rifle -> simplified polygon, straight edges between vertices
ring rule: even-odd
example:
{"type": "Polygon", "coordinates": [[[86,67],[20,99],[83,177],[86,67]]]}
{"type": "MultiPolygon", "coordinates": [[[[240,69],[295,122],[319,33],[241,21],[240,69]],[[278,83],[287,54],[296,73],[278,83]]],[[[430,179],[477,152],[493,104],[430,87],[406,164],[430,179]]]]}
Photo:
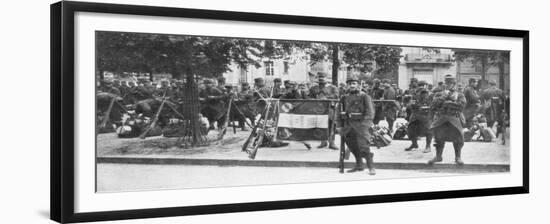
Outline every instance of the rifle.
{"type": "Polygon", "coordinates": [[[109,119],[111,111],[115,102],[117,97],[115,96],[113,96],[109,104],[108,108],[105,113],[104,117],[99,127],[104,129],[109,119]]]}
{"type": "Polygon", "coordinates": [[[162,99],[163,99],[157,111],[153,120],[149,126],[139,137],[140,139],[144,139],[149,131],[155,127],[161,112],[165,103],[166,99],[166,96],[167,88],[164,92],[162,99]]]}
{"type": "Polygon", "coordinates": [[[337,114],[339,111],[341,118],[341,122],[340,139],[340,143],[339,162],[339,171],[340,173],[344,173],[344,160],[346,156],[346,152],[345,137],[343,132],[345,125],[346,121],[344,120],[345,118],[345,113],[343,104],[343,100],[336,105],[338,109],[335,113],[336,116],[338,116],[337,114]]]}
{"type": "Polygon", "coordinates": [[[226,118],[218,136],[218,140],[221,140],[225,134],[227,129],[230,118],[230,116],[231,106],[233,101],[233,97],[230,97],[229,101],[227,105],[228,105],[226,114],[226,118]]]}

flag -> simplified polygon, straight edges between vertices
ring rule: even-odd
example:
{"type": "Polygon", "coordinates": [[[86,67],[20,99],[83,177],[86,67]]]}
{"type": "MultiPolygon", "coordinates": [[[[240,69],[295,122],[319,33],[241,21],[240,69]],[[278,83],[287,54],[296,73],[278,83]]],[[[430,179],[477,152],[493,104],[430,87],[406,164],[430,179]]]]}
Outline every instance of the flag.
{"type": "Polygon", "coordinates": [[[288,100],[281,99],[279,106],[279,114],[278,121],[277,138],[283,140],[328,140],[329,120],[329,113],[331,102],[330,100],[288,100]]]}

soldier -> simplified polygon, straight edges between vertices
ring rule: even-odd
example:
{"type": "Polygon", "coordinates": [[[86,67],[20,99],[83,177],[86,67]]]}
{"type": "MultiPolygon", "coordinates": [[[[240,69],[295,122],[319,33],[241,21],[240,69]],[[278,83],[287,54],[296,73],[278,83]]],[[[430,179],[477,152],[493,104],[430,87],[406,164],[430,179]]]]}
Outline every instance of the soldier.
{"type": "Polygon", "coordinates": [[[346,143],[356,160],[356,164],[354,168],[347,171],[348,172],[355,172],[364,170],[362,157],[364,157],[366,160],[370,175],[375,175],[376,173],[373,162],[373,154],[370,150],[369,145],[372,136],[369,131],[373,126],[374,110],[374,106],[370,96],[360,90],[359,81],[357,78],[349,77],[347,81],[349,86],[349,90],[340,100],[342,110],[340,114],[338,123],[342,128],[342,134],[344,137],[346,143]]]}
{"type": "Polygon", "coordinates": [[[260,100],[258,99],[266,98],[264,99],[270,98],[271,94],[271,88],[270,88],[266,86],[263,78],[258,78],[254,79],[254,94],[255,100],[260,100]]]}
{"type": "MultiPolygon", "coordinates": [[[[379,79],[374,79],[373,82],[373,86],[370,94],[373,100],[379,100],[383,99],[384,94],[384,90],[379,79]]],[[[384,119],[384,115],[383,104],[375,104],[375,114],[374,119],[373,121],[375,125],[378,125],[379,121],[384,119]]]]}
{"type": "Polygon", "coordinates": [[[426,136],[426,143],[425,148],[423,152],[426,153],[431,152],[431,148],[432,134],[430,129],[431,125],[430,113],[431,99],[430,92],[424,87],[426,86],[424,82],[420,82],[418,87],[417,92],[414,96],[409,107],[410,107],[411,114],[409,118],[409,124],[407,128],[407,134],[412,143],[405,151],[409,151],[418,148],[417,138],[422,136],[426,136]]]}
{"type": "Polygon", "coordinates": [[[464,93],[463,93],[466,99],[466,105],[463,112],[465,117],[466,122],[466,126],[469,127],[471,126],[473,117],[475,116],[478,111],[480,107],[480,99],[479,94],[476,88],[477,86],[477,80],[473,78],[469,79],[469,85],[464,89],[464,93]]]}
{"type": "Polygon", "coordinates": [[[446,90],[436,93],[433,98],[431,108],[433,115],[433,119],[431,127],[434,135],[435,141],[436,154],[434,158],[428,161],[429,166],[442,161],[442,155],[444,147],[446,141],[452,141],[455,153],[455,163],[462,166],[464,163],[461,158],[461,151],[464,144],[463,128],[464,118],[462,111],[466,103],[466,99],[464,95],[456,90],[456,80],[452,75],[447,75],[445,78],[446,90]]]}
{"type": "Polygon", "coordinates": [[[153,95],[155,97],[171,97],[174,95],[172,87],[170,85],[168,80],[162,80],[161,82],[161,86],[157,89],[154,90],[153,95]]]}
{"type": "Polygon", "coordinates": [[[501,115],[503,108],[504,100],[504,96],[503,91],[498,88],[495,81],[491,80],[489,83],[489,87],[482,92],[481,96],[485,110],[485,115],[487,118],[489,127],[493,127],[494,123],[498,120],[501,115]]]}
{"type": "Polygon", "coordinates": [[[284,82],[283,82],[285,90],[291,89],[292,88],[296,88],[297,86],[292,87],[291,85],[291,81],[289,80],[284,80],[284,82]]]}
{"type": "MultiPolygon", "coordinates": [[[[309,97],[313,99],[331,99],[338,100],[339,95],[338,88],[332,85],[328,84],[326,78],[327,74],[323,72],[318,72],[318,85],[311,87],[309,93],[309,97]]],[[[334,119],[334,110],[336,103],[335,103],[331,103],[331,107],[329,109],[329,138],[328,140],[329,144],[327,144],[327,141],[322,141],[318,148],[323,148],[328,145],[330,149],[339,150],[334,143],[334,134],[335,130],[332,130],[334,119]]]]}
{"type": "Polygon", "coordinates": [[[113,85],[113,81],[109,79],[104,79],[106,80],[103,80],[102,84],[99,89],[98,91],[100,92],[104,92],[114,94],[118,96],[122,95],[121,94],[118,88],[115,88],[113,85]]]}
{"type": "Polygon", "coordinates": [[[226,92],[226,87],[225,89],[226,84],[226,80],[225,77],[218,77],[217,80],[217,88],[224,93],[226,92]]]}
{"type": "Polygon", "coordinates": [[[282,82],[280,78],[276,78],[274,79],[273,80],[273,98],[279,98],[284,94],[284,90],[281,86],[282,82]]]}
{"type": "Polygon", "coordinates": [[[213,129],[213,123],[217,121],[218,123],[218,128],[221,128],[221,124],[223,123],[223,119],[225,114],[224,111],[224,104],[222,100],[224,96],[223,92],[218,89],[215,85],[213,81],[214,80],[206,79],[204,80],[205,88],[199,91],[199,96],[204,103],[201,107],[201,113],[208,119],[211,126],[210,128],[213,129]]]}
{"type": "Polygon", "coordinates": [[[239,124],[239,128],[240,126],[243,132],[248,130],[245,124],[246,122],[246,118],[249,118],[254,125],[255,111],[253,99],[253,94],[251,90],[250,91],[250,87],[249,83],[242,83],[241,86],[241,91],[237,93],[237,101],[235,101],[235,105],[241,110],[236,112],[239,113],[236,117],[239,124]],[[241,111],[244,114],[240,114],[241,111]]]}
{"type": "MultiPolygon", "coordinates": [[[[396,119],[396,114],[399,109],[400,105],[396,102],[392,103],[386,103],[382,105],[382,109],[384,113],[385,118],[388,124],[389,132],[390,133],[394,132],[393,131],[393,126],[396,119]]],[[[385,100],[396,100],[396,91],[391,86],[389,82],[386,82],[383,87],[384,87],[384,91],[383,98],[385,100]]]]}

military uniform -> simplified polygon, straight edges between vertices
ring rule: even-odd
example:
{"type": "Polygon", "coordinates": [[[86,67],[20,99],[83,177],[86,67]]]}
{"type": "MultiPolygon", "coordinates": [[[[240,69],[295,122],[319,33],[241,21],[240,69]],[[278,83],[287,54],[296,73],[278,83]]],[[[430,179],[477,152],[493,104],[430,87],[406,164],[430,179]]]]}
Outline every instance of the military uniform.
{"type": "MultiPolygon", "coordinates": [[[[369,95],[357,89],[358,90],[349,90],[340,100],[342,110],[339,117],[339,123],[342,128],[341,134],[344,136],[346,144],[356,159],[356,167],[347,172],[352,172],[364,170],[362,158],[366,158],[368,168],[371,175],[375,175],[373,160],[373,154],[370,150],[369,146],[372,137],[369,131],[373,126],[374,110],[373,101],[369,95]]],[[[349,82],[358,82],[358,80],[352,78],[347,81],[349,82]]]]}
{"type": "Polygon", "coordinates": [[[395,90],[388,82],[385,86],[383,97],[384,100],[393,100],[396,102],[392,103],[385,103],[382,105],[382,109],[386,120],[387,121],[390,133],[392,133],[395,120],[396,120],[397,112],[400,108],[400,106],[397,101],[395,101],[397,99],[395,90]]]}
{"type": "MultiPolygon", "coordinates": [[[[433,115],[433,120],[431,126],[435,139],[436,156],[427,163],[431,164],[442,161],[442,155],[445,143],[446,141],[452,141],[455,152],[455,162],[460,165],[464,164],[461,158],[461,150],[464,144],[463,125],[465,121],[462,112],[463,109],[466,104],[466,99],[463,94],[455,90],[454,86],[448,89],[435,94],[432,101],[431,108],[433,115]]],[[[455,79],[452,77],[447,77],[445,82],[456,83],[455,79]]]]}
{"type": "Polygon", "coordinates": [[[429,91],[423,88],[419,93],[414,96],[413,101],[409,107],[411,112],[407,129],[407,136],[411,141],[412,145],[404,150],[409,151],[419,147],[417,141],[418,137],[425,136],[426,138],[426,143],[424,152],[426,153],[431,151],[431,142],[433,136],[430,129],[431,127],[431,118],[430,114],[431,98],[429,91]]]}
{"type": "Polygon", "coordinates": [[[224,93],[217,88],[213,86],[208,86],[214,83],[210,80],[205,80],[205,84],[208,84],[205,88],[200,90],[199,96],[203,102],[201,106],[201,112],[209,121],[211,125],[217,120],[218,124],[219,129],[224,121],[223,119],[225,112],[224,107],[225,109],[224,103],[222,100],[224,97],[224,93]]]}
{"type": "MultiPolygon", "coordinates": [[[[337,87],[326,83],[326,78],[327,74],[323,72],[319,72],[318,75],[319,80],[319,84],[314,86],[310,88],[309,93],[309,98],[316,99],[331,99],[338,100],[339,95],[337,87]]],[[[335,131],[333,129],[334,115],[335,111],[334,111],[336,103],[331,103],[331,107],[329,109],[329,125],[328,123],[329,131],[329,135],[328,144],[329,148],[334,149],[339,149],[334,145],[335,131]]],[[[318,148],[322,148],[327,146],[327,141],[322,141],[320,147],[318,148]]]]}
{"type": "Polygon", "coordinates": [[[471,124],[473,118],[479,110],[480,108],[480,97],[478,92],[473,86],[469,85],[464,90],[464,95],[466,100],[466,104],[463,112],[466,121],[466,125],[468,128],[471,124]]]}
{"type": "MultiPolygon", "coordinates": [[[[383,99],[384,95],[384,90],[381,86],[379,80],[375,79],[374,84],[371,90],[370,91],[370,96],[371,96],[373,100],[379,100],[383,99]]],[[[376,125],[382,120],[384,119],[384,115],[383,104],[375,104],[375,113],[373,121],[376,125]]]]}
{"type": "Polygon", "coordinates": [[[493,80],[490,87],[486,89],[481,93],[481,97],[483,101],[483,108],[485,108],[485,115],[487,119],[487,123],[489,127],[492,127],[496,121],[500,118],[503,109],[504,101],[504,96],[503,91],[496,87],[496,82],[495,84],[493,80]]]}

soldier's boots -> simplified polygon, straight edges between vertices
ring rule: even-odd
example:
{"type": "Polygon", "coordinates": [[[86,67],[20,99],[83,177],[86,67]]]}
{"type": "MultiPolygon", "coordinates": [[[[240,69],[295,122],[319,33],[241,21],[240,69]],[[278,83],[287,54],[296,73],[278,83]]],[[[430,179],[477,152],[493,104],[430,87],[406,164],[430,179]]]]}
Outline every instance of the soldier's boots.
{"type": "Polygon", "coordinates": [[[332,141],[329,145],[329,149],[335,150],[339,150],[339,146],[338,148],[332,141]]]}
{"type": "Polygon", "coordinates": [[[443,147],[439,146],[436,146],[436,154],[434,158],[428,161],[428,165],[432,165],[437,162],[441,162],[443,159],[442,160],[443,147]]]}
{"type": "Polygon", "coordinates": [[[316,148],[323,148],[328,146],[328,145],[327,141],[321,141],[321,144],[316,148]]]}
{"type": "Polygon", "coordinates": [[[410,147],[405,148],[405,151],[411,151],[411,150],[419,148],[418,144],[415,142],[413,142],[410,147]]]}
{"type": "Polygon", "coordinates": [[[427,145],[423,151],[423,153],[430,153],[431,151],[431,146],[427,145]]]}
{"type": "Polygon", "coordinates": [[[350,173],[362,171],[364,170],[364,166],[363,162],[362,157],[361,157],[358,155],[354,154],[354,155],[356,159],[356,163],[355,167],[351,169],[346,171],[346,172],[350,173]]]}
{"type": "Polygon", "coordinates": [[[374,155],[373,153],[369,153],[364,157],[366,158],[366,162],[367,166],[369,172],[367,173],[370,175],[375,175],[376,173],[376,171],[374,167],[373,157],[374,155]]]}

